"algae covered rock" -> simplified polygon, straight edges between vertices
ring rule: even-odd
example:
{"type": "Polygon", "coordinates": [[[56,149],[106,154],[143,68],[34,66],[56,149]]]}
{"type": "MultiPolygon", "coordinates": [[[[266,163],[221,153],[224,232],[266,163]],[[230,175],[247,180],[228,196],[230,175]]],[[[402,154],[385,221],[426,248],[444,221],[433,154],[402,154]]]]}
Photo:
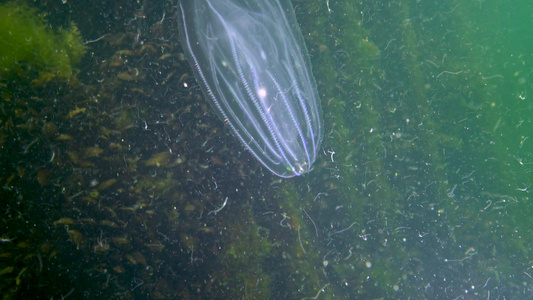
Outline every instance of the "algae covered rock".
{"type": "Polygon", "coordinates": [[[78,29],[74,23],[69,24],[71,28],[52,30],[44,16],[38,14],[37,10],[17,1],[0,4],[0,78],[16,75],[35,75],[48,78],[53,77],[67,78],[73,74],[74,67],[80,60],[86,51],[86,47],[83,43],[78,29]]]}

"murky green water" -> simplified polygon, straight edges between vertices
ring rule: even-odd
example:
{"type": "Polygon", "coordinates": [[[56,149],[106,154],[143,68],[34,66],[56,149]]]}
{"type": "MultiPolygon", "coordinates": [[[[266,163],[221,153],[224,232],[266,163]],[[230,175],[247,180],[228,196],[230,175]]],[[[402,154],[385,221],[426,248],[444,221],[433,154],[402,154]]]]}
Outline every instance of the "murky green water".
{"type": "Polygon", "coordinates": [[[488,298],[525,297],[531,289],[530,224],[531,205],[529,191],[533,173],[531,158],[533,146],[527,143],[531,132],[531,102],[527,94],[531,87],[531,35],[528,30],[531,26],[532,5],[528,3],[510,5],[493,1],[437,4],[424,2],[364,3],[356,5],[332,1],[320,29],[310,29],[311,37],[315,31],[325,35],[318,43],[328,45],[313,58],[319,74],[322,91],[326,90],[325,109],[330,128],[325,147],[328,154],[321,171],[333,190],[328,192],[327,185],[317,190],[331,195],[319,198],[332,206],[319,210],[329,217],[327,233],[351,228],[334,235],[323,251],[328,254],[326,272],[333,272],[345,285],[327,286],[325,294],[332,298],[340,294],[344,297],[429,298],[484,297],[488,298]],[[320,64],[321,59],[327,61],[331,68],[320,64]]]}
{"type": "Polygon", "coordinates": [[[36,8],[56,32],[76,22],[87,49],[74,75],[67,78],[31,61],[18,62],[13,70],[0,76],[1,108],[0,154],[2,191],[1,220],[0,287],[6,300],[25,296],[89,298],[346,299],[504,299],[526,299],[533,291],[531,196],[533,177],[533,103],[531,99],[533,5],[526,1],[505,2],[496,0],[431,3],[424,1],[297,1],[292,1],[309,50],[324,112],[326,136],[313,171],[302,177],[281,180],[267,172],[237,142],[207,105],[182,54],[177,37],[175,2],[104,3],[99,6],[42,2],[36,8]]]}

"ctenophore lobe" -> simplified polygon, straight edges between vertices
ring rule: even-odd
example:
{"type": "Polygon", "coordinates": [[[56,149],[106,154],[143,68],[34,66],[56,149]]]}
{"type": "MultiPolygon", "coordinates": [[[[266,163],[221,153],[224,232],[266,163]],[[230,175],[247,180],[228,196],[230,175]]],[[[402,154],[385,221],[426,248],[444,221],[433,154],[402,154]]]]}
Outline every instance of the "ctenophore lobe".
{"type": "Polygon", "coordinates": [[[312,74],[306,47],[291,4],[288,0],[179,0],[179,9],[178,13],[180,40],[204,94],[221,119],[230,126],[231,130],[265,167],[280,177],[293,177],[309,171],[315,159],[322,137],[322,114],[314,78],[312,74]]]}

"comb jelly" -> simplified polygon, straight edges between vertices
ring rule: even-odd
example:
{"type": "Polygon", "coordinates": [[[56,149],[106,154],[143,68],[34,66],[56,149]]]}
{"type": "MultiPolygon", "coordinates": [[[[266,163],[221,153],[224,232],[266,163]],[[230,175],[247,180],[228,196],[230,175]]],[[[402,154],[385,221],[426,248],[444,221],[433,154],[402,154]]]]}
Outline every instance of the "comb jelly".
{"type": "Polygon", "coordinates": [[[281,177],[294,177],[309,171],[316,157],[322,138],[322,114],[316,87],[303,37],[298,25],[292,5],[289,0],[180,0],[178,13],[180,41],[205,96],[219,116],[231,129],[235,135],[268,170],[281,177]]]}

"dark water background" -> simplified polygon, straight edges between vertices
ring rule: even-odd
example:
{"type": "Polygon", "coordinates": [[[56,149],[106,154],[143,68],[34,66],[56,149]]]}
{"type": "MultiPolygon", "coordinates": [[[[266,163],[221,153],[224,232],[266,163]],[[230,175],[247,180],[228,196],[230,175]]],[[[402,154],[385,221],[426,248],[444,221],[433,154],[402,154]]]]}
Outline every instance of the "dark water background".
{"type": "Polygon", "coordinates": [[[178,42],[175,1],[121,1],[89,3],[46,1],[30,4],[46,15],[47,23],[54,28],[65,28],[71,22],[76,23],[88,47],[74,78],[43,81],[23,73],[0,78],[1,104],[1,201],[0,287],[4,298],[63,298],[366,299],[527,299],[533,290],[533,239],[531,191],[533,180],[533,105],[531,98],[533,5],[527,1],[391,1],[316,1],[293,1],[311,57],[324,112],[325,139],[313,172],[285,181],[265,172],[210,110],[192,76],[178,42]]]}

